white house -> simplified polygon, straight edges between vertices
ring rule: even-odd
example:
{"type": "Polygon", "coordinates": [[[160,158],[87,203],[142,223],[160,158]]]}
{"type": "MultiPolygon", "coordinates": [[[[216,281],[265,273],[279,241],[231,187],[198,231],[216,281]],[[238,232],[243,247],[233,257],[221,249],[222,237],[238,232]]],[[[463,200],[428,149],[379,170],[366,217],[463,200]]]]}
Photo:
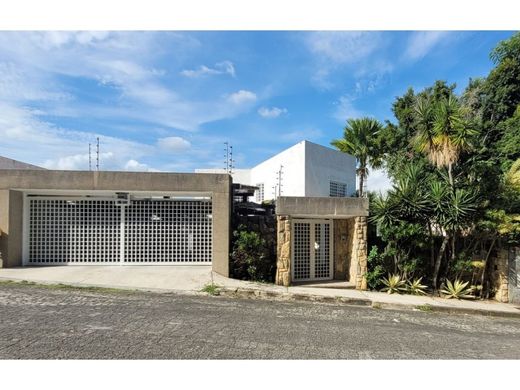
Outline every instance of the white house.
{"type": "MultiPolygon", "coordinates": [[[[356,161],[354,157],[336,150],[304,140],[249,169],[237,169],[232,172],[233,182],[260,187],[255,196],[257,202],[274,199],[278,196],[339,197],[352,196],[356,190],[356,161]]],[[[222,173],[225,169],[196,169],[195,172],[202,173],[222,173]]]]}

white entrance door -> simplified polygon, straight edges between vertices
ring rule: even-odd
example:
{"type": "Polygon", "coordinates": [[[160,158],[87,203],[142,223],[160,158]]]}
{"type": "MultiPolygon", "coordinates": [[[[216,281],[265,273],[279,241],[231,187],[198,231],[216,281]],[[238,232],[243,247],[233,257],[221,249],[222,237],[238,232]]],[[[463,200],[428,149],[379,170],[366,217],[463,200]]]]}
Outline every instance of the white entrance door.
{"type": "Polygon", "coordinates": [[[292,247],[291,272],[293,281],[302,281],[329,280],[333,278],[333,255],[332,222],[327,220],[299,219],[294,219],[292,225],[292,247]]]}

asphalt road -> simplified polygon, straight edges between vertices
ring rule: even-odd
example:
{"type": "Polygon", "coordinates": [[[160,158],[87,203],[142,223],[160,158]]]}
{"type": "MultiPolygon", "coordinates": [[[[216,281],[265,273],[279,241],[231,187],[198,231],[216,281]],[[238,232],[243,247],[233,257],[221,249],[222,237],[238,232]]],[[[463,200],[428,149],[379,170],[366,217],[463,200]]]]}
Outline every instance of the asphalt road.
{"type": "Polygon", "coordinates": [[[7,359],[296,359],[465,359],[520,358],[520,320],[503,318],[418,312],[394,311],[352,306],[298,302],[277,302],[209,297],[170,295],[136,292],[116,292],[56,289],[0,283],[0,358],[7,359]]]}

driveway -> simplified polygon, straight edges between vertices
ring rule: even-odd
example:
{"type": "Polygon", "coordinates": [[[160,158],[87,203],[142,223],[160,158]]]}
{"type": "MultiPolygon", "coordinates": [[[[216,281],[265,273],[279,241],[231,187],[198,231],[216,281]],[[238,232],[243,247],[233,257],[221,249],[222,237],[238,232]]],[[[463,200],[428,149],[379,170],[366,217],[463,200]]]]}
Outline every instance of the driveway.
{"type": "Polygon", "coordinates": [[[0,359],[221,359],[332,359],[441,359],[471,358],[475,359],[520,358],[520,321],[515,319],[419,312],[406,312],[308,302],[279,302],[139,292],[119,292],[78,289],[61,289],[4,283],[0,283],[0,359]]]}
{"type": "Polygon", "coordinates": [[[212,265],[197,265],[193,266],[183,265],[139,265],[135,266],[127,265],[122,266],[118,265],[72,265],[68,266],[60,265],[58,266],[42,266],[7,268],[0,268],[0,279],[24,280],[45,283],[106,287],[152,290],[163,290],[200,291],[204,286],[212,281],[212,265]]]}

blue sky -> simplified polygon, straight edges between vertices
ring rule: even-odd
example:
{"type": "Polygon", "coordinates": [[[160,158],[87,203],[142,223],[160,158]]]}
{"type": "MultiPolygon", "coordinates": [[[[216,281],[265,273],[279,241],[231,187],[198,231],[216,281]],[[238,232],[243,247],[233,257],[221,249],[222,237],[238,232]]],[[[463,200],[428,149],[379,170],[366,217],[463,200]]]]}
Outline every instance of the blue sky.
{"type": "MultiPolygon", "coordinates": [[[[304,139],[325,145],[341,135],[346,118],[365,115],[392,120],[391,103],[409,87],[420,90],[439,79],[457,83],[458,91],[462,91],[470,77],[486,76],[492,66],[488,54],[498,41],[510,37],[512,32],[211,32],[0,32],[0,155],[55,169],[88,169],[88,143],[94,143],[98,135],[101,141],[101,170],[152,170],[190,172],[197,168],[222,168],[224,141],[233,143],[237,168],[250,167],[283,149],[304,139]]],[[[369,180],[369,189],[379,189],[389,185],[383,172],[375,172],[369,180]]]]}

